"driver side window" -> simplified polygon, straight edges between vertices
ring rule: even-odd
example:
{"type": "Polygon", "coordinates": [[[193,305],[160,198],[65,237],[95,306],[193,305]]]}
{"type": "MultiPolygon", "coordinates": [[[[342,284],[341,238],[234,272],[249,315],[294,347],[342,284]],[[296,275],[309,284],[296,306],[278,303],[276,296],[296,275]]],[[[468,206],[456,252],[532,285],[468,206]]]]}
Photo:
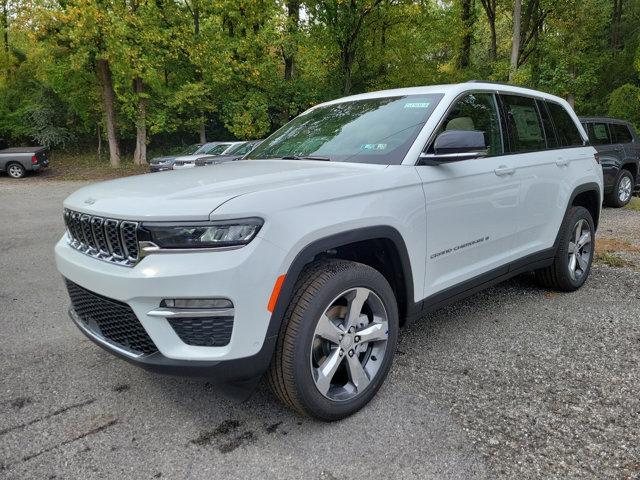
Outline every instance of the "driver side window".
{"type": "Polygon", "coordinates": [[[466,95],[457,101],[437,132],[436,136],[445,131],[455,130],[472,131],[474,130],[483,132],[489,155],[499,155],[503,153],[503,148],[500,121],[497,108],[497,104],[494,95],[490,93],[472,93],[466,95]]]}

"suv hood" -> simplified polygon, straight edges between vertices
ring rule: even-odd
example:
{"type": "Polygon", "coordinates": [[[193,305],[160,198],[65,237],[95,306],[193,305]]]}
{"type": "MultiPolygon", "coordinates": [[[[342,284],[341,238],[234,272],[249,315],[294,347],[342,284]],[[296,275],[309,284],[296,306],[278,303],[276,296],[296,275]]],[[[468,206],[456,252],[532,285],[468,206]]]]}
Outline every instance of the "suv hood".
{"type": "Polygon", "coordinates": [[[98,183],[82,188],[71,195],[63,202],[66,208],[95,215],[127,220],[148,221],[179,220],[183,221],[208,220],[210,213],[227,201],[244,194],[337,179],[352,176],[361,176],[380,171],[387,167],[383,165],[315,161],[284,160],[249,160],[221,164],[213,168],[200,168],[147,174],[98,183]]]}

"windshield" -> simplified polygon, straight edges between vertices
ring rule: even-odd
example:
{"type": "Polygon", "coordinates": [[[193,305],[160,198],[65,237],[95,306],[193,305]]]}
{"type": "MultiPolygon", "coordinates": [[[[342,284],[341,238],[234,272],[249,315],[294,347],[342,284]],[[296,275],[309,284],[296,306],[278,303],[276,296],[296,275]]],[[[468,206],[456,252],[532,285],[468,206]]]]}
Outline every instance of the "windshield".
{"type": "Polygon", "coordinates": [[[224,153],[230,155],[243,153],[241,151],[247,148],[248,142],[242,142],[233,146],[227,151],[224,153]]]}
{"type": "Polygon", "coordinates": [[[210,145],[207,147],[197,153],[201,153],[213,155],[218,155],[223,153],[231,144],[227,143],[223,143],[225,144],[220,144],[210,145]]]}
{"type": "Polygon", "coordinates": [[[442,94],[423,94],[369,99],[345,102],[319,107],[297,117],[266,139],[245,158],[249,159],[292,158],[316,157],[333,161],[387,164],[400,164],[423,126],[443,96],[442,94]]]}
{"type": "Polygon", "coordinates": [[[185,148],[181,151],[179,155],[191,155],[196,153],[202,148],[202,144],[194,144],[185,148]]]}

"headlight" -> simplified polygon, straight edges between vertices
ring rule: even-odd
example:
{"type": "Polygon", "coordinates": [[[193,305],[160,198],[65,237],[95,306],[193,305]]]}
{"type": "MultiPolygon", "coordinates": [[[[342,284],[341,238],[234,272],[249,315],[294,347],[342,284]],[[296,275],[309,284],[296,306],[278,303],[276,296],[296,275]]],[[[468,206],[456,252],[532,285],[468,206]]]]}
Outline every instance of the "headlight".
{"type": "Polygon", "coordinates": [[[142,224],[139,240],[150,242],[163,249],[178,249],[211,248],[238,246],[246,245],[255,237],[263,224],[263,220],[258,218],[248,218],[244,219],[197,224],[142,224]]]}

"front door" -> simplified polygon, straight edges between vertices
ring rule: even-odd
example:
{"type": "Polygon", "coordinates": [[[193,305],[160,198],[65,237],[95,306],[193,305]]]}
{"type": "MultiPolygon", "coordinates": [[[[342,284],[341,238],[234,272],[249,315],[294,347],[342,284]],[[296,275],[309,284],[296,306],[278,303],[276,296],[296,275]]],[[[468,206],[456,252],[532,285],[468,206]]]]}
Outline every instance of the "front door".
{"type": "Polygon", "coordinates": [[[513,157],[503,155],[504,149],[500,119],[494,94],[479,92],[464,95],[450,110],[437,133],[447,130],[474,130],[484,132],[490,155],[482,158],[446,163],[434,166],[416,166],[422,180],[426,200],[427,222],[426,241],[427,250],[425,292],[426,297],[495,269],[502,269],[506,272],[508,262],[512,259],[513,242],[518,216],[520,184],[513,157]]]}

